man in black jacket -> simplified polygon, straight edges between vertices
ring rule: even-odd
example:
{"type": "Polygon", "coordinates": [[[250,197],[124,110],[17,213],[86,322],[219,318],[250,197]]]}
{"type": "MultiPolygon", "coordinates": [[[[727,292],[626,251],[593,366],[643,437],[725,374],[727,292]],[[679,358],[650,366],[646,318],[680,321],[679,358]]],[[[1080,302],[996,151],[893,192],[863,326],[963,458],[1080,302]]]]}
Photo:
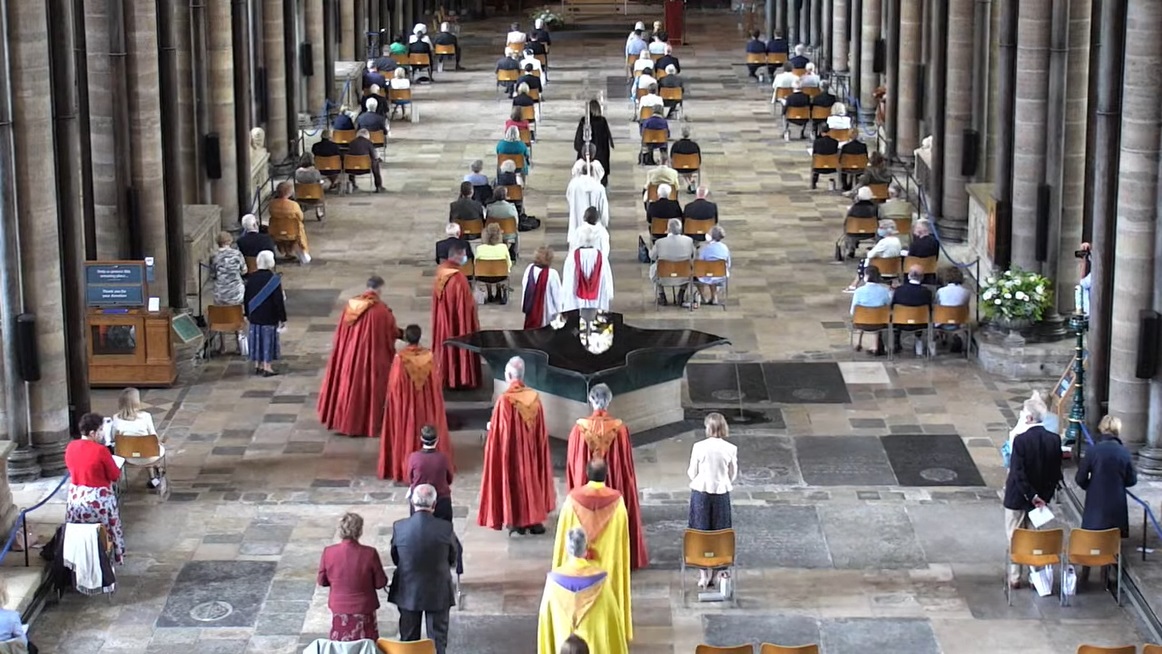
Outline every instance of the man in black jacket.
{"type": "Polygon", "coordinates": [[[461,183],[459,190],[460,195],[456,200],[450,203],[449,223],[458,220],[484,220],[484,208],[482,204],[473,199],[474,188],[470,182],[465,181],[461,183]]]}
{"type": "Polygon", "coordinates": [[[459,45],[457,36],[450,31],[448,23],[445,22],[440,25],[440,32],[435,35],[434,42],[437,46],[443,45],[445,46],[450,45],[454,47],[455,70],[460,71],[465,69],[461,65],[461,48],[459,45]]]}
{"type": "MultiPolygon", "coordinates": [[[[1046,410],[1044,402],[1037,400],[1027,400],[1024,405],[1024,411],[1030,424],[1026,431],[1016,436],[1012,442],[1012,450],[1008,475],[1005,483],[1003,504],[1004,508],[1007,538],[1011,541],[1015,529],[1027,527],[1028,511],[1044,506],[1052,499],[1059,484],[1063,480],[1061,442],[1060,437],[1041,426],[1046,410]]],[[[1021,582],[1021,566],[1009,565],[1008,580],[1011,587],[1018,588],[1021,582]]]]}
{"type": "Polygon", "coordinates": [[[454,222],[450,222],[446,227],[447,238],[436,242],[435,250],[436,252],[436,263],[438,264],[449,258],[450,254],[450,250],[454,247],[462,248],[471,261],[474,257],[474,253],[466,240],[461,237],[461,230],[460,225],[454,222]]]}
{"type": "MultiPolygon", "coordinates": [[[[829,127],[824,123],[821,129],[821,134],[812,142],[812,155],[835,155],[839,153],[839,143],[829,135],[829,127]]],[[[811,178],[811,188],[815,190],[818,180],[820,174],[835,174],[836,168],[816,168],[813,164],[811,178]]]]}
{"type": "Polygon", "coordinates": [[[451,572],[460,562],[461,545],[453,530],[452,522],[436,518],[433,514],[436,497],[436,489],[428,484],[420,484],[412,492],[411,502],[416,512],[411,517],[394,522],[391,544],[391,558],[395,566],[387,601],[397,605],[400,614],[399,623],[400,640],[408,642],[421,640],[421,625],[426,624],[427,636],[434,641],[437,654],[446,654],[450,609],[455,603],[451,572]]]}
{"type": "MultiPolygon", "coordinates": [[[[811,105],[811,98],[807,94],[803,92],[799,80],[794,80],[792,88],[792,93],[785,98],[783,102],[783,112],[785,117],[789,108],[809,108],[811,105]]],[[[787,125],[785,136],[789,139],[790,124],[801,126],[800,139],[806,139],[805,131],[807,124],[811,121],[808,119],[785,119],[784,120],[787,125]]]]}
{"type": "MultiPolygon", "coordinates": [[[[922,285],[924,275],[922,269],[918,266],[912,266],[907,273],[907,281],[894,291],[891,306],[921,307],[932,306],[932,295],[931,290],[922,285]]],[[[900,340],[902,331],[913,331],[898,325],[894,328],[894,342],[893,347],[897,353],[901,350],[900,340]]],[[[923,354],[923,348],[922,341],[917,336],[916,352],[918,356],[923,354]]],[[[927,329],[927,323],[916,327],[915,329],[927,329]]]]}

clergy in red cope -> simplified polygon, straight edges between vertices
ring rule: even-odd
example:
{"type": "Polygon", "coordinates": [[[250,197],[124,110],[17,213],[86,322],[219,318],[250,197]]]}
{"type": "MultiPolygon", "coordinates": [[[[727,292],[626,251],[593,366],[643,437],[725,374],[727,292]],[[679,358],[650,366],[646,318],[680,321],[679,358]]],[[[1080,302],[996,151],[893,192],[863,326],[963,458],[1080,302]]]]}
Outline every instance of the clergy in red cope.
{"type": "Polygon", "coordinates": [[[606,384],[598,384],[591,389],[588,396],[593,412],[588,418],[578,419],[569,436],[567,450],[567,492],[587,483],[587,466],[592,459],[599,457],[605,460],[608,470],[606,485],[622,493],[628,515],[630,548],[630,569],[644,568],[649,562],[642,523],[630,434],[623,422],[609,415],[608,408],[614,398],[612,392],[606,384]]]}
{"type": "Polygon", "coordinates": [[[332,351],[324,376],[317,405],[317,415],[320,422],[328,429],[345,435],[371,437],[379,433],[385,405],[388,377],[395,354],[395,341],[401,336],[393,312],[380,298],[385,281],[379,276],[369,277],[365,292],[348,300],[333,338],[332,351]]]}
{"type": "Polygon", "coordinates": [[[449,258],[440,264],[437,268],[432,298],[431,311],[433,350],[436,354],[436,366],[444,387],[451,389],[471,389],[480,385],[482,379],[481,362],[478,353],[445,345],[447,339],[470,334],[480,330],[476,305],[467,279],[459,268],[467,262],[466,251],[461,244],[453,244],[449,250],[449,258]]]}
{"type": "Polygon", "coordinates": [[[522,311],[525,315],[524,329],[536,329],[546,326],[560,313],[561,283],[558,273],[551,267],[554,256],[553,249],[543,246],[536,250],[533,261],[523,273],[522,311]]]}
{"type": "Polygon", "coordinates": [[[437,433],[437,450],[443,452],[452,462],[452,449],[449,437],[444,404],[434,352],[419,345],[422,334],[421,328],[415,324],[406,326],[404,337],[407,345],[396,358],[391,370],[387,392],[387,406],[381,438],[378,474],[381,479],[391,478],[396,481],[409,482],[408,461],[411,454],[422,448],[421,431],[425,425],[431,425],[437,433]]]}
{"type": "Polygon", "coordinates": [[[506,365],[505,376],[508,387],[496,402],[489,425],[485,447],[478,524],[496,530],[507,528],[520,534],[541,534],[545,532],[544,522],[556,504],[556,492],[552,472],[548,435],[543,408],[536,391],[524,385],[525,363],[520,357],[512,357],[506,365]]]}

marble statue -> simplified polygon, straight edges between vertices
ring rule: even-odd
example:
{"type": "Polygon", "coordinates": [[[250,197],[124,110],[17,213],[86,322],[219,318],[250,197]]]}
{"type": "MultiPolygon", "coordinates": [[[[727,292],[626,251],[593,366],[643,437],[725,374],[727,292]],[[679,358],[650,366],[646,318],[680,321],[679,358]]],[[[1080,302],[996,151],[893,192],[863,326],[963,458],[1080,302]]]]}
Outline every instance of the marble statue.
{"type": "Polygon", "coordinates": [[[270,185],[270,175],[269,170],[270,154],[265,145],[265,130],[260,127],[254,127],[250,132],[250,155],[251,177],[251,188],[257,190],[262,201],[271,194],[270,185]]]}

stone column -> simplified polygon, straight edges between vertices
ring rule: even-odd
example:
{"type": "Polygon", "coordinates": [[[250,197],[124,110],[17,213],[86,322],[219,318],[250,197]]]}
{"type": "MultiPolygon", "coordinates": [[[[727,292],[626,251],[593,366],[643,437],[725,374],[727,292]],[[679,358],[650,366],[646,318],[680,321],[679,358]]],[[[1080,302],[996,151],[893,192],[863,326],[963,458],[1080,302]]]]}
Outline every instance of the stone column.
{"type": "Polygon", "coordinates": [[[849,46],[847,33],[848,25],[847,16],[848,0],[833,0],[832,23],[832,39],[831,66],[834,71],[841,72],[848,72],[848,67],[849,46]]]}
{"type": "Polygon", "coordinates": [[[288,118],[286,96],[286,55],[284,47],[284,29],[283,0],[264,0],[263,21],[263,42],[266,73],[267,103],[266,145],[270,153],[272,162],[280,162],[286,159],[289,149],[288,138],[288,118]]]}
{"type": "Polygon", "coordinates": [[[321,112],[326,96],[324,66],[324,18],[323,14],[324,0],[306,0],[305,7],[305,28],[306,40],[311,44],[312,56],[312,74],[307,80],[307,110],[312,116],[321,112]]]}
{"type": "Polygon", "coordinates": [[[810,24],[811,44],[817,48],[823,47],[823,37],[822,39],[823,28],[822,19],[824,11],[824,0],[812,0],[810,13],[811,19],[810,24]]]}
{"type": "Polygon", "coordinates": [[[117,120],[116,103],[125,101],[119,90],[120,85],[112,67],[108,5],[109,0],[89,0],[85,5],[85,22],[87,34],[90,114],[90,132],[94,190],[94,212],[97,236],[97,256],[102,259],[119,259],[128,255],[126,238],[128,207],[125,201],[128,179],[121,177],[122,171],[117,162],[124,160],[123,149],[130,146],[115,138],[117,120]]]}
{"type": "MultiPolygon", "coordinates": [[[[1067,92],[1065,110],[1065,137],[1064,178],[1062,188],[1060,243],[1056,245],[1060,254],[1057,271],[1057,279],[1063,290],[1070,290],[1078,277],[1077,262],[1070,254],[1078,248],[1082,238],[1085,192],[1088,94],[1067,92]]],[[[1070,0],[1070,14],[1068,66],[1068,79],[1089,79],[1089,52],[1092,3],[1088,0],[1070,0]]],[[[1061,308],[1063,315],[1074,307],[1071,292],[1061,308]]],[[[1056,247],[1052,242],[1050,248],[1056,247]]]]}
{"type": "Polygon", "coordinates": [[[352,33],[353,41],[353,55],[355,60],[362,60],[366,58],[366,43],[367,21],[367,0],[355,0],[354,9],[354,28],[352,33]]]}
{"type": "Polygon", "coordinates": [[[1040,271],[1041,266],[1036,259],[1036,222],[1038,203],[1038,186],[1045,181],[1045,158],[1051,6],[1050,2],[1021,3],[1019,15],[1016,66],[1016,87],[1014,120],[1016,136],[1013,157],[1013,220],[1012,263],[1026,270],[1040,271]]]}
{"type": "Polygon", "coordinates": [[[917,109],[919,90],[919,72],[921,41],[921,11],[920,2],[913,0],[900,0],[899,74],[898,105],[896,109],[897,121],[897,155],[909,161],[912,159],[914,150],[919,147],[919,124],[921,117],[917,109]]]}
{"type": "MultiPolygon", "coordinates": [[[[196,125],[196,88],[193,82],[195,65],[191,38],[190,11],[187,3],[178,3],[173,12],[175,22],[174,29],[176,40],[176,61],[178,76],[178,127],[179,157],[182,173],[181,183],[183,204],[201,204],[200,191],[201,161],[199,154],[199,143],[200,137],[196,125]]],[[[197,64],[204,65],[204,61],[197,64]]]]}
{"type": "Polygon", "coordinates": [[[851,25],[850,30],[850,66],[851,72],[850,76],[849,93],[855,100],[862,102],[861,88],[862,84],[862,33],[860,25],[864,0],[850,0],[851,9],[850,14],[851,25]]]}
{"type": "Polygon", "coordinates": [[[339,0],[339,28],[337,32],[339,41],[338,58],[342,61],[351,61],[355,59],[355,42],[354,38],[355,26],[355,0],[339,0]]]}
{"type": "Polygon", "coordinates": [[[798,0],[799,4],[799,20],[798,41],[806,44],[811,44],[810,32],[811,0],[798,0]]]}
{"type": "Polygon", "coordinates": [[[1158,242],[1159,163],[1162,140],[1162,81],[1156,73],[1162,64],[1162,43],[1157,26],[1162,23],[1162,7],[1158,3],[1130,1],[1127,7],[1125,42],[1122,125],[1117,203],[1116,242],[1110,365],[1109,413],[1122,419],[1122,439],[1133,449],[1150,434],[1149,468],[1157,471],[1159,438],[1156,413],[1151,421],[1149,410],[1154,402],[1162,409],[1162,388],[1157,376],[1151,381],[1136,379],[1135,374],[1139,336],[1139,311],[1162,308],[1162,291],[1156,281],[1162,262],[1154,259],[1158,242]]]}
{"type": "Polygon", "coordinates": [[[239,211],[238,175],[235,132],[233,35],[230,2],[208,2],[209,39],[210,97],[211,110],[210,122],[214,133],[218,135],[221,178],[212,181],[212,202],[222,207],[222,228],[235,229],[241,216],[239,211]]]}
{"type": "Polygon", "coordinates": [[[944,138],[942,143],[944,160],[944,194],[939,219],[940,237],[952,241],[962,242],[968,231],[968,196],[964,186],[972,179],[963,175],[964,131],[972,125],[972,57],[974,40],[972,17],[974,0],[951,0],[948,4],[947,72],[944,85],[944,138]]]}
{"type": "Polygon", "coordinates": [[[860,75],[860,90],[859,99],[864,119],[874,117],[876,104],[874,93],[879,84],[880,76],[874,69],[874,62],[876,46],[881,34],[882,10],[881,0],[862,0],[861,28],[860,75]]]}
{"type": "Polygon", "coordinates": [[[787,23],[786,38],[791,49],[799,42],[798,30],[799,22],[796,0],[785,0],[787,10],[786,13],[787,23]]]}
{"type": "Polygon", "coordinates": [[[45,118],[52,115],[50,92],[48,41],[46,7],[44,2],[10,2],[7,37],[11,56],[13,99],[14,150],[18,167],[14,179],[5,181],[14,187],[19,206],[21,265],[25,295],[25,310],[36,315],[36,331],[40,362],[41,380],[29,385],[30,436],[44,475],[59,474],[63,469],[63,449],[68,440],[69,421],[66,354],[64,344],[64,321],[59,234],[58,230],[52,130],[45,125],[45,118]]]}
{"type": "Polygon", "coordinates": [[[820,64],[820,68],[826,71],[830,69],[834,50],[833,28],[834,14],[834,0],[825,0],[822,2],[821,17],[821,36],[823,48],[820,64]]]}

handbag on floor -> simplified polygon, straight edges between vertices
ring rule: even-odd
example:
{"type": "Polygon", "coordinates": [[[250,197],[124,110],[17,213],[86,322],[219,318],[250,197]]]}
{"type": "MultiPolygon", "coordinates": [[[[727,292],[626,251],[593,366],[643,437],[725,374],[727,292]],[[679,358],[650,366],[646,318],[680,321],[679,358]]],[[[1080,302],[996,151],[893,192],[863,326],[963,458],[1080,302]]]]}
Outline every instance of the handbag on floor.
{"type": "Polygon", "coordinates": [[[647,264],[651,263],[649,249],[643,237],[639,235],[638,240],[638,259],[639,263],[647,264]]]}

